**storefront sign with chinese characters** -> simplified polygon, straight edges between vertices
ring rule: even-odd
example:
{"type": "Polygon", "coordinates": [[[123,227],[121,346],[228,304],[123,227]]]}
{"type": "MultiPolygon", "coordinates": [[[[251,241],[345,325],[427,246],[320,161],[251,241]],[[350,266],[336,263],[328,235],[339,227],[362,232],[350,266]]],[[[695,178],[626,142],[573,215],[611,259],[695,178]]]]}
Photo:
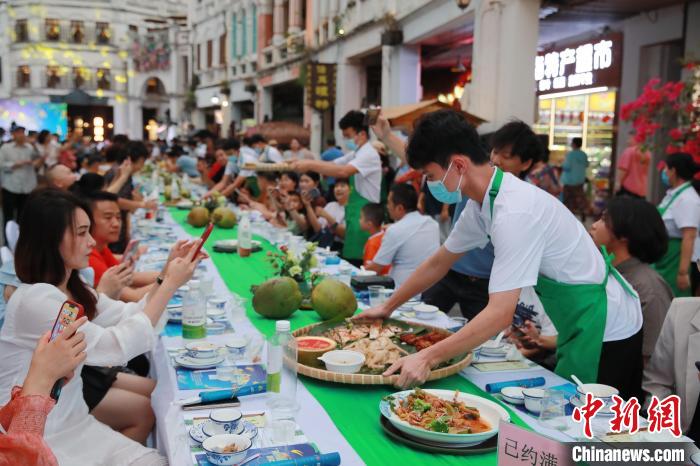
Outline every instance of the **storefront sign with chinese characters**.
{"type": "Polygon", "coordinates": [[[318,111],[322,112],[327,110],[333,106],[335,102],[336,80],[336,64],[329,64],[312,62],[307,64],[306,91],[307,101],[307,105],[318,111]]]}
{"type": "Polygon", "coordinates": [[[622,34],[617,33],[608,35],[586,42],[546,51],[536,57],[535,68],[535,77],[538,94],[575,90],[605,86],[612,87],[619,86],[622,61],[622,34]]]}

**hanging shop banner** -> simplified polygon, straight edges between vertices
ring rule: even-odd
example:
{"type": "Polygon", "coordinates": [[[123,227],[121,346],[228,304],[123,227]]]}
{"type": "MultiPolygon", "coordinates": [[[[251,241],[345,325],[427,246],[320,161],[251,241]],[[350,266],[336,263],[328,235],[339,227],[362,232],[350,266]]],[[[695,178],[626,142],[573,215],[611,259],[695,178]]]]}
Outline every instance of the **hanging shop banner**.
{"type": "Polygon", "coordinates": [[[536,57],[535,70],[535,77],[538,94],[578,90],[602,86],[615,87],[620,85],[622,62],[622,41],[623,37],[621,33],[613,33],[586,41],[543,51],[536,57]]]}
{"type": "Polygon", "coordinates": [[[311,62],[307,64],[306,75],[306,87],[307,105],[320,112],[326,111],[333,106],[335,102],[336,80],[336,64],[311,62]]]}

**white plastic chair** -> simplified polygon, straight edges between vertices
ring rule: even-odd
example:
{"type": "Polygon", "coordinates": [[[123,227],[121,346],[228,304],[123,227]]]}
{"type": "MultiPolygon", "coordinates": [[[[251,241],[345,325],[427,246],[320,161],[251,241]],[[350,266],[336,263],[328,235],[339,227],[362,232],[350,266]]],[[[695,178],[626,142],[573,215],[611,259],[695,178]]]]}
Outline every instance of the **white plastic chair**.
{"type": "Polygon", "coordinates": [[[13,261],[13,254],[11,250],[6,246],[2,246],[0,249],[0,258],[1,264],[5,264],[9,262],[13,261]]]}
{"type": "Polygon", "coordinates": [[[9,220],[5,228],[5,236],[10,250],[14,253],[15,249],[19,236],[19,225],[13,220],[9,220]]]}

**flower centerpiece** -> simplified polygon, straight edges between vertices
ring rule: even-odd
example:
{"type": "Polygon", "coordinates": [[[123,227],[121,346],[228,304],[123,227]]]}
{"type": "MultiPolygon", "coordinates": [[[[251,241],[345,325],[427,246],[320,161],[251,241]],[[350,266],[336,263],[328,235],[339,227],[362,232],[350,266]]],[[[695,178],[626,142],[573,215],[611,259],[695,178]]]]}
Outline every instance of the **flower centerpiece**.
{"type": "Polygon", "coordinates": [[[316,281],[320,276],[316,273],[312,273],[311,270],[318,265],[317,259],[315,253],[317,247],[317,243],[308,243],[301,253],[296,253],[285,246],[281,246],[278,252],[267,252],[267,261],[271,263],[273,268],[278,276],[285,277],[289,277],[295,280],[298,284],[303,297],[301,308],[308,310],[312,309],[310,302],[311,291],[316,281]]]}

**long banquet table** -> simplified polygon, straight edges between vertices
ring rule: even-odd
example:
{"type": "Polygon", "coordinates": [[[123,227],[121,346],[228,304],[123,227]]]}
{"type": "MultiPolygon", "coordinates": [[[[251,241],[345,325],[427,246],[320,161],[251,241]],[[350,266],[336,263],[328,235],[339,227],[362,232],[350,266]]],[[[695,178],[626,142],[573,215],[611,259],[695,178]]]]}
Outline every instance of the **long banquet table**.
{"type": "MultiPolygon", "coordinates": [[[[300,375],[297,392],[300,409],[296,419],[297,424],[309,441],[315,443],[321,452],[339,452],[344,465],[428,464],[497,465],[496,452],[459,456],[422,452],[397,443],[385,436],[380,425],[378,404],[382,397],[396,391],[392,387],[346,385],[323,382],[300,375]]],[[[167,456],[171,465],[193,466],[191,447],[182,409],[172,401],[189,397],[199,392],[178,390],[175,371],[168,354],[168,349],[182,348],[181,337],[162,335],[152,356],[155,375],[158,381],[152,400],[157,420],[156,441],[158,449],[167,456]]],[[[273,269],[265,259],[266,252],[274,250],[274,246],[260,237],[254,237],[262,242],[263,251],[242,259],[236,254],[217,253],[207,247],[212,259],[204,261],[207,276],[213,279],[214,293],[220,296],[238,295],[246,299],[245,314],[232,321],[236,334],[269,336],[274,330],[274,321],[262,318],[252,310],[250,287],[273,276],[273,269]]],[[[484,391],[486,383],[543,376],[548,387],[563,384],[566,380],[533,363],[530,369],[514,372],[481,372],[470,366],[459,374],[426,384],[427,388],[457,389],[461,391],[495,399],[484,391]]],[[[521,412],[515,412],[503,403],[511,416],[511,421],[517,425],[544,433],[561,440],[570,440],[575,435],[576,427],[565,433],[542,427],[535,418],[521,412]]],[[[185,220],[187,212],[170,208],[163,221],[178,238],[199,236],[204,229],[190,227],[185,220]]],[[[245,412],[263,412],[265,408],[265,394],[241,397],[241,411],[245,412]]],[[[314,312],[297,311],[290,319],[293,329],[320,321],[314,312]]],[[[208,245],[217,240],[235,238],[235,230],[214,229],[208,245]]],[[[223,345],[231,335],[211,335],[208,340],[223,345]]],[[[209,415],[207,410],[193,414],[209,415]]]]}

